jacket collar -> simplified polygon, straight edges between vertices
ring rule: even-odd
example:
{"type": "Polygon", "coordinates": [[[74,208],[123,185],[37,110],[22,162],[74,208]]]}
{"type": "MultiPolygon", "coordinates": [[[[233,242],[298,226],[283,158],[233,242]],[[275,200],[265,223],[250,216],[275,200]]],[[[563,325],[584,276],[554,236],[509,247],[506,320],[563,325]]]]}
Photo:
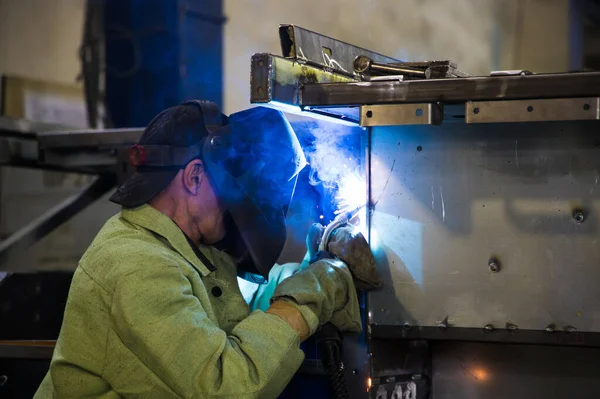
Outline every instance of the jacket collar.
{"type": "Polygon", "coordinates": [[[191,243],[181,229],[167,216],[149,205],[145,204],[135,208],[122,210],[121,214],[123,218],[129,222],[142,227],[155,233],[167,240],[172,247],[199,271],[202,276],[206,276],[211,272],[215,270],[213,255],[209,247],[203,246],[196,249],[201,253],[198,256],[191,243]],[[208,261],[204,263],[199,259],[204,255],[208,261]]]}

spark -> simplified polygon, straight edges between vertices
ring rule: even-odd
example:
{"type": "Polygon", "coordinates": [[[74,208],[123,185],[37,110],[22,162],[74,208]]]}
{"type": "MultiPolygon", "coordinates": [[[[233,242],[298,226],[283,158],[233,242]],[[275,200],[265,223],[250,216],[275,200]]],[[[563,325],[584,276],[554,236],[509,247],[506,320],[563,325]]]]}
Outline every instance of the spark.
{"type": "Polygon", "coordinates": [[[348,173],[339,180],[337,194],[335,198],[337,202],[337,209],[334,213],[336,215],[359,207],[365,205],[367,196],[366,191],[366,182],[364,178],[357,173],[348,173]]]}

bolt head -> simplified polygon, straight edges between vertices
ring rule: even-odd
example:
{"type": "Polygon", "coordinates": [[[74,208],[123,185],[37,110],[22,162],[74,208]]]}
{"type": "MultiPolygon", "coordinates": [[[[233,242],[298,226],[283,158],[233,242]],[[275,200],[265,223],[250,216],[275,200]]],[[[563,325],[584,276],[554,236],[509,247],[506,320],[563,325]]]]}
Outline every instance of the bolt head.
{"type": "Polygon", "coordinates": [[[573,212],[573,219],[574,219],[576,223],[583,223],[585,219],[585,216],[582,210],[577,210],[573,212]]]}
{"type": "Polygon", "coordinates": [[[500,269],[499,265],[497,261],[490,261],[488,265],[491,272],[493,273],[497,273],[500,269]]]}

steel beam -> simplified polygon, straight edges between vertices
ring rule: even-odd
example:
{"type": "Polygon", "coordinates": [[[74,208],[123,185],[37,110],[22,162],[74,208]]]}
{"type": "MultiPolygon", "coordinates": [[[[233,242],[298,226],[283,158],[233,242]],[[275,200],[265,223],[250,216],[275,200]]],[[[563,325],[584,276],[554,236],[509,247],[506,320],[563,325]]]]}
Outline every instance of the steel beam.
{"type": "Polygon", "coordinates": [[[377,63],[399,63],[399,60],[374,52],[308,30],[294,25],[284,25],[279,26],[279,31],[282,53],[284,57],[330,70],[337,73],[353,76],[353,64],[356,57],[361,56],[365,56],[377,63]]]}
{"type": "Polygon", "coordinates": [[[299,105],[298,95],[301,86],[305,84],[314,84],[356,82],[357,80],[346,75],[324,70],[320,68],[300,63],[294,60],[284,58],[265,53],[253,55],[251,61],[251,103],[266,103],[274,101],[290,105],[299,105]]]}
{"type": "Polygon", "coordinates": [[[472,101],[580,97],[594,97],[600,95],[600,72],[586,72],[584,73],[569,73],[517,76],[472,77],[448,79],[417,80],[398,82],[367,82],[336,84],[316,84],[308,83],[300,89],[298,105],[311,107],[356,106],[367,104],[416,103],[441,102],[445,104],[472,101]]]}

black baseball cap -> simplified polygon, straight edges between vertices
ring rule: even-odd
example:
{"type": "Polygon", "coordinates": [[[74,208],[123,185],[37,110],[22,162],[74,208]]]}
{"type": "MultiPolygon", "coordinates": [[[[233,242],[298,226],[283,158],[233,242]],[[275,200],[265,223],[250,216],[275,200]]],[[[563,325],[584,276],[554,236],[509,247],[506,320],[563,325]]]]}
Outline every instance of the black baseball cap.
{"type": "Polygon", "coordinates": [[[216,115],[208,116],[216,120],[217,125],[227,125],[227,116],[220,113],[216,104],[207,102],[190,101],[167,109],[158,114],[145,129],[136,145],[132,146],[129,153],[130,163],[136,166],[136,170],[117,190],[110,198],[110,201],[121,205],[126,208],[132,208],[147,203],[167,187],[180,170],[184,168],[192,159],[201,159],[203,142],[210,135],[205,118],[206,106],[216,111],[216,115]]]}

